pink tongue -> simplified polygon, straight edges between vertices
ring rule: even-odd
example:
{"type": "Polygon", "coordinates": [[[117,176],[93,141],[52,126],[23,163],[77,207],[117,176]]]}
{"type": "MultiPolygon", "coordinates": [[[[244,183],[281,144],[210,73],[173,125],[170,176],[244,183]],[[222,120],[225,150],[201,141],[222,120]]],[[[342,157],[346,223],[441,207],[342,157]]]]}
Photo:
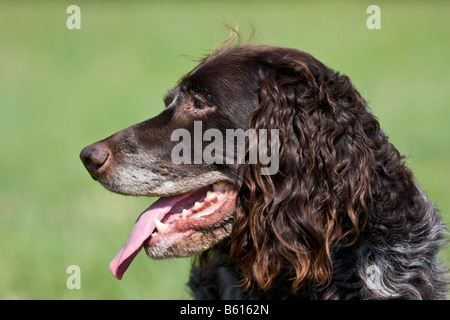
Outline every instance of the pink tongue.
{"type": "Polygon", "coordinates": [[[161,221],[171,210],[175,205],[192,194],[194,191],[177,196],[165,198],[161,198],[155,202],[145,211],[141,214],[135,223],[124,246],[110,263],[109,266],[110,270],[114,277],[120,280],[127,269],[133,260],[142,248],[143,244],[151,235],[155,229],[154,219],[156,218],[161,221]]]}

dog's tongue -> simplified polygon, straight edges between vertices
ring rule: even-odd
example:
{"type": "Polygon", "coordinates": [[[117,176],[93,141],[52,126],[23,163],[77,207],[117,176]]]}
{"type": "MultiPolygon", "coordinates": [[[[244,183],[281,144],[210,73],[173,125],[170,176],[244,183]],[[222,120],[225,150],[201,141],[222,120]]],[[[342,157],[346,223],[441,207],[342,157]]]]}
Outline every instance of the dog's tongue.
{"type": "Polygon", "coordinates": [[[114,277],[120,280],[127,269],[133,260],[142,248],[144,242],[149,238],[156,228],[155,226],[154,219],[156,218],[161,221],[171,210],[175,205],[191,195],[194,192],[190,192],[181,195],[165,198],[161,198],[154,203],[146,210],[141,214],[135,223],[124,246],[110,263],[109,266],[110,270],[114,277]]]}

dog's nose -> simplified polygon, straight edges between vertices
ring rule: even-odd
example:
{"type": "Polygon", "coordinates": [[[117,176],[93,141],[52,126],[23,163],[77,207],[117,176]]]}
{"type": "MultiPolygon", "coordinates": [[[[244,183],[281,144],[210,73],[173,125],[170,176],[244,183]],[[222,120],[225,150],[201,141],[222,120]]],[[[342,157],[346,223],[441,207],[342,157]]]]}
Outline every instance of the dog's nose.
{"type": "Polygon", "coordinates": [[[109,155],[108,150],[106,146],[100,143],[95,143],[88,146],[83,149],[80,154],[80,158],[88,171],[94,180],[98,180],[100,169],[104,166],[109,155]]]}

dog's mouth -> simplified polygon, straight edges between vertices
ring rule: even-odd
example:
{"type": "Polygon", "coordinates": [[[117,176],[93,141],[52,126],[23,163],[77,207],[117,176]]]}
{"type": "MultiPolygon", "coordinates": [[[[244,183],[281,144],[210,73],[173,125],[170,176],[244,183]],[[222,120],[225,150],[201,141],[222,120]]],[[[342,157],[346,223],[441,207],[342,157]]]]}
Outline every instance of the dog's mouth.
{"type": "Polygon", "coordinates": [[[211,185],[186,193],[169,197],[161,198],[155,202],[139,216],[132,229],[125,245],[111,262],[109,266],[112,273],[116,278],[120,280],[133,260],[143,247],[148,248],[163,240],[167,237],[192,231],[210,228],[224,220],[234,207],[236,198],[237,192],[233,184],[226,182],[218,182],[211,185]]]}

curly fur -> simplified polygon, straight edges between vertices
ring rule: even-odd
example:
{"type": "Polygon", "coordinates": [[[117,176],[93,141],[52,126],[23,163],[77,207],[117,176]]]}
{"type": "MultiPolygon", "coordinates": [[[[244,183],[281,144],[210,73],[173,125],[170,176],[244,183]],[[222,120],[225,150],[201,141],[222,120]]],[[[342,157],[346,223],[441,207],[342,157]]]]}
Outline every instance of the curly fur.
{"type": "MultiPolygon", "coordinates": [[[[174,228],[144,243],[148,256],[154,258],[181,257],[203,252],[193,267],[189,283],[194,298],[240,299],[445,299],[447,284],[444,268],[437,261],[438,252],[444,243],[444,228],[440,223],[438,214],[414,179],[403,158],[383,133],[378,122],[347,76],[334,72],[309,54],[293,49],[265,46],[241,45],[232,46],[233,36],[204,59],[165,96],[166,108],[157,116],[122,130],[83,149],[80,156],[91,176],[112,192],[153,197],[173,197],[190,191],[211,189],[218,182],[226,183],[230,191],[227,205],[222,205],[213,213],[217,220],[206,217],[179,217],[172,222],[184,228],[174,228]],[[261,158],[255,159],[255,136],[248,136],[244,162],[176,164],[171,156],[177,142],[170,138],[180,128],[195,135],[195,121],[200,121],[204,130],[213,129],[225,136],[228,130],[271,133],[258,139],[271,143],[267,151],[279,170],[266,175],[267,163],[261,158]]],[[[241,160],[243,153],[236,151],[234,155],[241,160]]]]}
{"type": "MultiPolygon", "coordinates": [[[[246,45],[220,49],[202,61],[199,67],[217,73],[220,65],[241,66],[243,79],[254,78],[258,84],[256,108],[248,119],[249,127],[257,129],[279,129],[280,148],[278,173],[271,175],[260,175],[261,164],[246,164],[241,167],[240,187],[231,237],[202,254],[202,263],[193,269],[189,285],[195,298],[235,298],[382,299],[445,299],[446,281],[443,268],[436,260],[437,251],[442,246],[444,229],[435,210],[415,181],[403,158],[381,130],[378,122],[348,78],[328,68],[310,55],[294,49],[246,45]]],[[[227,83],[232,93],[240,83],[227,83]]]]}

